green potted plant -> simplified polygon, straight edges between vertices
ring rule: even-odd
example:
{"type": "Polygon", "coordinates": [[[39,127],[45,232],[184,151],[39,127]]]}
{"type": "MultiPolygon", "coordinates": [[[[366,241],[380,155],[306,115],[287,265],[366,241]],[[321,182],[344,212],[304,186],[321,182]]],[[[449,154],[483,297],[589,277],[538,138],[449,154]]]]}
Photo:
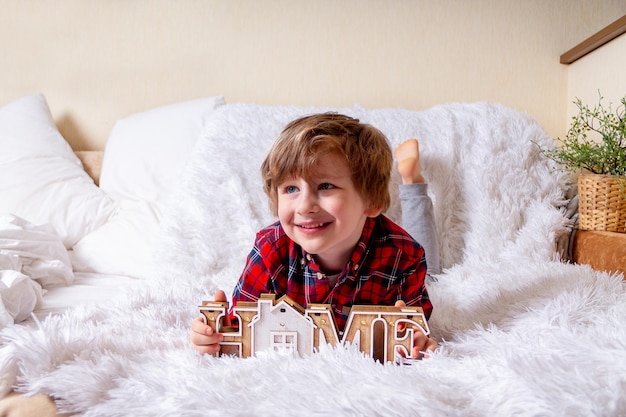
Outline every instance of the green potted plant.
{"type": "Polygon", "coordinates": [[[577,98],[574,102],[578,109],[578,114],[572,117],[572,122],[565,138],[557,139],[559,146],[549,150],[541,150],[545,155],[556,162],[565,170],[578,174],[579,220],[579,228],[585,230],[602,230],[625,233],[626,228],[626,96],[620,99],[620,103],[614,110],[610,104],[606,106],[602,103],[603,97],[599,94],[598,104],[591,108],[577,98]]]}

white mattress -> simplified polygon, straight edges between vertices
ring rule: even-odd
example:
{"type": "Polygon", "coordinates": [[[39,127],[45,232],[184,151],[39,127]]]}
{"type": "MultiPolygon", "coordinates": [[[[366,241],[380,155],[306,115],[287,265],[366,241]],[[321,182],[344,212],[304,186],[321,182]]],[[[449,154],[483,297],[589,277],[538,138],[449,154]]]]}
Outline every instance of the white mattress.
{"type": "MultiPolygon", "coordinates": [[[[141,279],[120,275],[80,272],[75,272],[74,281],[71,285],[62,285],[48,286],[44,295],[42,304],[33,313],[36,318],[40,320],[51,314],[60,314],[69,308],[82,303],[104,303],[121,293],[123,288],[141,284],[141,279]]],[[[26,324],[34,322],[33,318],[21,323],[26,324]]]]}

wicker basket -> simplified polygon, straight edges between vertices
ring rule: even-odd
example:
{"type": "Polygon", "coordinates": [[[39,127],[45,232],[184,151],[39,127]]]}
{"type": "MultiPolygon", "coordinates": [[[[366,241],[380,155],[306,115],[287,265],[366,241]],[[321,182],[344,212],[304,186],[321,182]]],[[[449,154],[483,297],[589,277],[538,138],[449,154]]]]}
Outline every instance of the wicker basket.
{"type": "Polygon", "coordinates": [[[578,178],[579,210],[579,228],[583,230],[606,231],[626,233],[626,178],[620,179],[616,176],[593,174],[581,174],[578,178]]]}

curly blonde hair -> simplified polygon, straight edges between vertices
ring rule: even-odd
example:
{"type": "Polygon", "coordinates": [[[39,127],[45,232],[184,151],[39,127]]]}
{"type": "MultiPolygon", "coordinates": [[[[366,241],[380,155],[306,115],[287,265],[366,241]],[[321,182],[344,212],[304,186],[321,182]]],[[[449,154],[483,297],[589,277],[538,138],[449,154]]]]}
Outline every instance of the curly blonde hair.
{"type": "Polygon", "coordinates": [[[289,123],[275,141],[262,165],[261,170],[265,193],[267,194],[272,212],[277,216],[277,186],[289,177],[300,177],[308,180],[314,173],[320,157],[331,154],[344,158],[351,173],[351,178],[356,189],[366,202],[368,209],[387,210],[390,204],[389,186],[392,164],[392,153],[386,137],[380,130],[368,124],[361,123],[358,119],[336,113],[322,113],[299,118],[289,123]]]}

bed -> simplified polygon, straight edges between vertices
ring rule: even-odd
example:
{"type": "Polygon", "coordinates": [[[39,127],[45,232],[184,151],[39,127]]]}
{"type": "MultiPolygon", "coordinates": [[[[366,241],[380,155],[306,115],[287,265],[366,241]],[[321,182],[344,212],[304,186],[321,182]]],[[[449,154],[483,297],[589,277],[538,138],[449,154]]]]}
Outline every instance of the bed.
{"type": "MultiPolygon", "coordinates": [[[[13,260],[3,271],[20,276],[25,300],[34,291],[34,306],[24,302],[16,324],[5,322],[0,333],[1,395],[49,396],[60,412],[88,416],[358,415],[362,416],[439,415],[623,415],[626,411],[626,328],[626,290],[623,277],[569,262],[562,243],[569,241],[574,226],[568,204],[571,181],[538,151],[554,143],[532,117],[502,105],[484,102],[442,104],[423,111],[394,108],[275,106],[233,102],[214,96],[157,107],[120,119],[110,133],[100,167],[90,174],[54,126],[44,94],[26,96],[0,107],[0,213],[4,213],[0,253],[13,260]],[[420,137],[423,167],[434,206],[443,271],[427,284],[435,308],[428,327],[440,345],[430,358],[407,365],[377,362],[351,345],[321,348],[315,354],[300,356],[267,351],[248,358],[200,356],[188,343],[189,324],[216,289],[232,290],[258,229],[272,221],[257,169],[279,130],[294,117],[321,111],[340,111],[381,128],[393,148],[409,137],[420,137]]],[[[397,194],[399,179],[394,173],[391,186],[392,204],[386,215],[400,222],[401,215],[397,194]]],[[[3,293],[6,314],[11,305],[3,293]]],[[[80,155],[90,168],[90,155],[80,155]]]]}

